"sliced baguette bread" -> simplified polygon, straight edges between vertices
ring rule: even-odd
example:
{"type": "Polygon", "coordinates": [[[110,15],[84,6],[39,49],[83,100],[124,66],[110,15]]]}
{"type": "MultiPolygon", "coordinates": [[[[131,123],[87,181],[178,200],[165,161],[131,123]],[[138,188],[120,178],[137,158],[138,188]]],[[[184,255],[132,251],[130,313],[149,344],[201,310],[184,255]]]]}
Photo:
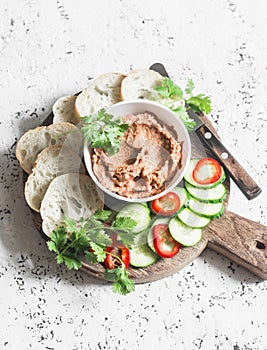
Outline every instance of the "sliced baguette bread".
{"type": "Polygon", "coordinates": [[[86,218],[92,215],[97,210],[103,209],[103,195],[101,191],[97,189],[95,185],[89,176],[74,173],[70,174],[64,174],[55,178],[50,184],[42,201],[40,209],[40,213],[43,221],[42,226],[43,231],[48,237],[54,229],[59,226],[64,225],[64,220],[66,216],[74,219],[78,221],[81,217],[86,218]]]}
{"type": "Polygon", "coordinates": [[[146,69],[138,69],[130,72],[127,75],[122,81],[121,86],[121,96],[122,100],[145,99],[154,100],[158,100],[159,96],[158,92],[154,90],[155,87],[160,86],[163,82],[163,77],[158,73],[152,70],[146,69]]]}
{"type": "Polygon", "coordinates": [[[74,111],[75,102],[77,97],[75,96],[65,96],[60,98],[54,103],[53,108],[53,115],[54,115],[53,119],[53,123],[69,122],[75,125],[81,120],[75,116],[74,111]]]}
{"type": "Polygon", "coordinates": [[[29,176],[26,182],[25,187],[25,198],[29,206],[35,211],[39,212],[40,210],[41,203],[48,187],[52,180],[57,176],[67,173],[78,173],[85,174],[85,169],[81,159],[78,154],[67,148],[60,145],[55,145],[46,148],[41,152],[38,155],[33,167],[32,173],[29,176]]]}
{"type": "Polygon", "coordinates": [[[123,80],[121,86],[121,96],[122,100],[145,99],[157,102],[162,104],[167,107],[174,109],[185,105],[185,101],[183,99],[163,98],[158,91],[155,90],[155,87],[162,85],[164,78],[158,73],[152,70],[146,69],[140,69],[138,70],[134,70],[127,74],[127,75],[123,80]]]}
{"type": "Polygon", "coordinates": [[[52,124],[48,126],[44,126],[35,128],[28,131],[21,137],[17,145],[16,152],[16,156],[19,161],[21,166],[26,173],[30,174],[34,163],[38,154],[44,149],[49,146],[53,145],[60,144],[72,149],[76,152],[80,151],[83,141],[81,133],[77,127],[70,123],[64,123],[52,124]]]}
{"type": "Polygon", "coordinates": [[[111,72],[111,73],[102,74],[93,80],[89,87],[83,90],[78,96],[75,103],[75,116],[78,118],[90,115],[98,111],[102,108],[107,108],[121,100],[120,95],[120,89],[122,80],[125,76],[123,74],[111,72]]]}

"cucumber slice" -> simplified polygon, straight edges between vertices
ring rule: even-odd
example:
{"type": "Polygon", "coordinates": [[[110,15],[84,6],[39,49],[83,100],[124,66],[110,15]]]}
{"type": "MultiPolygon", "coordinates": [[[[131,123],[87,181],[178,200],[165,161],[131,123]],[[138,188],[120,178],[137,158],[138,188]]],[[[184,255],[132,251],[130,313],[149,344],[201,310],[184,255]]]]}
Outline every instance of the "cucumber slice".
{"type": "Polygon", "coordinates": [[[189,197],[188,193],[185,189],[185,188],[177,186],[178,187],[173,188],[170,192],[173,192],[177,194],[180,199],[180,207],[179,211],[180,211],[182,207],[186,204],[189,199],[189,197]]]}
{"type": "Polygon", "coordinates": [[[221,216],[224,211],[224,205],[222,202],[214,203],[204,203],[192,198],[190,198],[188,205],[191,211],[192,211],[198,215],[201,216],[209,218],[217,218],[221,216]]]}
{"type": "Polygon", "coordinates": [[[168,225],[170,219],[168,218],[160,217],[154,221],[152,225],[148,231],[147,236],[147,243],[150,249],[154,252],[156,252],[154,246],[153,241],[153,237],[152,230],[153,232],[153,227],[159,224],[166,224],[168,225]]]}
{"type": "Polygon", "coordinates": [[[210,218],[200,216],[196,214],[188,208],[184,208],[177,216],[180,220],[183,223],[188,226],[192,228],[202,228],[208,225],[210,221],[210,218]]]}
{"type": "Polygon", "coordinates": [[[222,174],[219,180],[211,184],[200,184],[195,181],[192,176],[193,171],[199,159],[191,159],[189,166],[184,176],[185,181],[189,183],[191,185],[195,187],[203,189],[208,188],[213,188],[217,186],[217,185],[221,183],[226,179],[226,175],[224,170],[221,166],[222,172],[222,174]]]}
{"type": "Polygon", "coordinates": [[[224,200],[226,196],[226,189],[224,185],[220,184],[215,187],[211,188],[204,188],[206,189],[197,188],[191,185],[185,181],[185,187],[188,192],[190,196],[202,202],[211,203],[215,203],[220,202],[224,200]]]}
{"type": "Polygon", "coordinates": [[[192,246],[196,244],[201,240],[202,236],[202,229],[200,228],[192,228],[185,225],[176,217],[177,218],[172,218],[169,223],[169,231],[173,238],[173,239],[177,241],[184,246],[192,246]]]}
{"type": "Polygon", "coordinates": [[[129,217],[137,222],[137,225],[133,228],[132,233],[138,233],[148,228],[149,225],[151,220],[149,207],[142,204],[136,203],[131,203],[126,205],[118,212],[117,217],[129,217]]]}
{"type": "Polygon", "coordinates": [[[159,257],[156,253],[151,250],[146,242],[147,238],[147,233],[148,232],[144,231],[135,236],[134,241],[133,247],[130,250],[130,264],[135,267],[146,267],[153,264],[154,263],[159,259],[159,257]]]}

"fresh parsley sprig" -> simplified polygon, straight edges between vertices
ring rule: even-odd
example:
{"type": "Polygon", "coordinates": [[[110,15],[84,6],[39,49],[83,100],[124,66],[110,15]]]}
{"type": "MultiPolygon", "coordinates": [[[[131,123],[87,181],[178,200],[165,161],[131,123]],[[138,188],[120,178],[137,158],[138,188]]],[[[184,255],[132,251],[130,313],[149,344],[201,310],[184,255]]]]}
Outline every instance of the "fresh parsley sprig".
{"type": "Polygon", "coordinates": [[[193,91],[195,86],[191,78],[188,81],[185,90],[185,92],[170,79],[166,77],[163,80],[162,85],[154,88],[158,92],[163,103],[179,116],[188,130],[192,130],[195,125],[195,121],[188,116],[187,110],[185,106],[181,104],[184,99],[187,106],[191,107],[194,111],[198,113],[203,112],[209,114],[211,110],[211,102],[210,97],[203,94],[193,95],[193,91]]]}
{"type": "MultiPolygon", "coordinates": [[[[106,247],[112,245],[112,240],[106,231],[113,231],[117,232],[121,241],[128,247],[133,243],[133,235],[130,234],[131,229],[136,225],[136,221],[130,218],[118,218],[113,221],[110,227],[104,225],[104,221],[110,218],[111,211],[107,210],[100,210],[90,217],[86,219],[81,218],[78,222],[68,217],[66,217],[63,225],[55,229],[50,235],[50,239],[47,243],[49,250],[56,253],[56,260],[58,264],[65,263],[68,269],[73,269],[77,270],[82,267],[82,256],[91,263],[104,262],[106,254],[115,254],[105,251],[106,247]]],[[[114,257],[122,264],[111,271],[107,270],[105,275],[108,280],[113,282],[113,291],[123,294],[126,294],[134,290],[134,285],[133,281],[129,279],[127,270],[123,262],[118,255],[114,257]]]]}
{"type": "Polygon", "coordinates": [[[118,152],[120,146],[121,138],[126,130],[128,130],[129,126],[128,124],[123,124],[120,117],[115,118],[111,115],[107,113],[103,107],[100,111],[95,114],[87,116],[82,117],[83,125],[81,129],[85,139],[87,142],[91,142],[91,146],[94,148],[102,148],[107,154],[112,155],[118,152]]]}
{"type": "Polygon", "coordinates": [[[201,112],[208,114],[211,112],[211,102],[210,97],[203,94],[199,94],[195,96],[193,96],[193,90],[195,87],[194,83],[193,83],[192,79],[188,79],[187,85],[185,91],[187,95],[186,100],[187,105],[191,107],[194,111],[198,113],[201,112]]]}
{"type": "Polygon", "coordinates": [[[112,223],[111,227],[110,228],[111,231],[116,231],[119,240],[121,240],[126,247],[131,248],[134,242],[134,237],[132,233],[132,229],[137,225],[136,221],[129,217],[116,217],[116,218],[112,223]]]}
{"type": "Polygon", "coordinates": [[[182,100],[183,98],[183,93],[182,89],[178,86],[170,79],[166,77],[163,80],[163,82],[161,86],[155,87],[155,90],[159,92],[162,98],[169,99],[174,99],[172,100],[178,99],[182,100]]]}
{"type": "Polygon", "coordinates": [[[109,281],[113,281],[113,291],[123,295],[125,295],[135,290],[134,282],[130,279],[129,279],[127,271],[123,263],[122,264],[122,265],[114,269],[110,270],[106,270],[105,274],[105,278],[109,281]]]}

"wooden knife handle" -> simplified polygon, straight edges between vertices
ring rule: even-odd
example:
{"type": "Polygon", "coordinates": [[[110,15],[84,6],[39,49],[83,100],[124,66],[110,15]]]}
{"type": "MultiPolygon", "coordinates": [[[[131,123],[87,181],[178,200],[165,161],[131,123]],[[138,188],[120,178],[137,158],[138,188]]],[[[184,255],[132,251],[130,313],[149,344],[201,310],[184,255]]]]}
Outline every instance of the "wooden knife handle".
{"type": "Polygon", "coordinates": [[[228,172],[231,177],[236,184],[242,192],[249,200],[255,198],[261,193],[261,189],[245,170],[237,161],[229,151],[225,148],[221,142],[207,126],[203,125],[196,131],[197,135],[202,139],[207,146],[217,157],[220,162],[228,172]]]}
{"type": "Polygon", "coordinates": [[[263,279],[267,279],[267,227],[253,221],[240,216],[230,211],[226,210],[225,214],[219,219],[212,221],[205,230],[205,232],[208,236],[208,246],[212,249],[224,255],[263,279]]]}

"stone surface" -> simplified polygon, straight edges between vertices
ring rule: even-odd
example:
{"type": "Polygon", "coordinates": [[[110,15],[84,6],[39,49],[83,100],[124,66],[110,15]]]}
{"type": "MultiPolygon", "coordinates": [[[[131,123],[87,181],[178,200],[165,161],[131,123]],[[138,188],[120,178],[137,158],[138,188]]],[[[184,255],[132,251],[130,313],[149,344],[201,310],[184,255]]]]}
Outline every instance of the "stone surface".
{"type": "Polygon", "coordinates": [[[22,173],[14,154],[17,140],[25,131],[38,125],[50,111],[55,100],[61,96],[74,93],[86,86],[91,78],[112,70],[126,73],[132,68],[146,68],[156,61],[163,62],[175,81],[184,87],[189,76],[194,80],[197,91],[209,94],[213,102],[212,120],[225,144],[263,189],[262,195],[249,203],[233,184],[229,208],[236,213],[267,225],[267,196],[266,192],[267,174],[267,98],[267,5],[266,1],[238,0],[145,1],[117,0],[110,1],[32,0],[2,0],[0,4],[0,142],[1,161],[0,166],[1,227],[0,246],[0,349],[148,349],[176,349],[263,350],[267,348],[266,283],[222,256],[207,250],[195,261],[178,274],[150,284],[138,285],[133,293],[124,297],[114,294],[110,286],[78,272],[69,271],[57,265],[34,227],[23,196],[22,173]]]}

